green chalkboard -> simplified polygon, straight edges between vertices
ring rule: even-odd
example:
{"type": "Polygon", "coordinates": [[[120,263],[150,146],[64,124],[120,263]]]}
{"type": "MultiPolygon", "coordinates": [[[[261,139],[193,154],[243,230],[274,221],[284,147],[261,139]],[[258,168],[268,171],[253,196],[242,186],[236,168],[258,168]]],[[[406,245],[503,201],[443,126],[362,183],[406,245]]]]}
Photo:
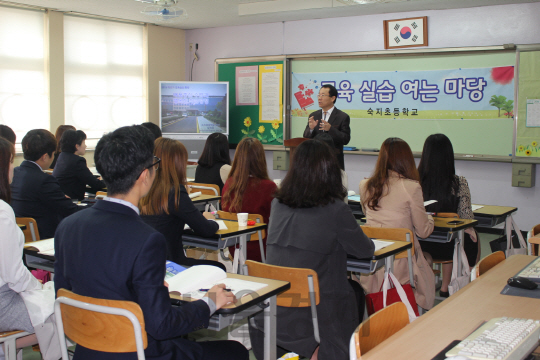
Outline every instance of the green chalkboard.
{"type": "Polygon", "coordinates": [[[244,136],[248,136],[258,138],[265,145],[283,145],[283,122],[280,123],[277,129],[270,123],[259,123],[259,105],[250,105],[236,106],[236,67],[241,66],[284,64],[284,61],[253,61],[251,62],[236,62],[218,63],[218,81],[225,81],[229,82],[229,143],[234,146],[239,143],[244,136]],[[252,121],[245,121],[247,117],[252,121]]]}
{"type": "MultiPolygon", "coordinates": [[[[435,133],[444,133],[452,140],[455,153],[511,157],[513,148],[514,121],[512,117],[498,117],[474,120],[458,120],[426,119],[409,120],[388,118],[383,121],[375,118],[356,118],[351,113],[351,140],[348,146],[355,146],[359,148],[378,148],[386,138],[393,136],[402,138],[409,143],[413,151],[421,152],[426,136],[435,133]]],[[[313,59],[293,59],[290,64],[293,73],[321,73],[362,71],[366,72],[389,71],[412,71],[499,67],[516,65],[516,51],[493,51],[491,52],[406,55],[372,57],[313,59]]],[[[301,137],[307,123],[305,111],[299,115],[293,112],[291,118],[291,137],[301,137]]],[[[335,107],[339,108],[346,100],[338,99],[335,107]]],[[[299,90],[291,88],[291,94],[299,90]]],[[[316,110],[316,106],[308,109],[316,110]]]]}

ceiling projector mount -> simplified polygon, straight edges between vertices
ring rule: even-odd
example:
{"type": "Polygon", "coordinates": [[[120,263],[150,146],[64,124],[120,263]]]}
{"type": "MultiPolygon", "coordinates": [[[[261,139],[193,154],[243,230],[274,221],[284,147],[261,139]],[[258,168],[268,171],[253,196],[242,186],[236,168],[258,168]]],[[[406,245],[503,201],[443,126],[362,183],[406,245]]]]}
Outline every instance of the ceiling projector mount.
{"type": "Polygon", "coordinates": [[[148,3],[153,5],[146,6],[143,11],[141,11],[142,14],[153,17],[157,21],[162,21],[160,22],[175,20],[181,20],[187,18],[187,13],[185,9],[177,5],[178,0],[135,0],[144,3],[148,3]]]}

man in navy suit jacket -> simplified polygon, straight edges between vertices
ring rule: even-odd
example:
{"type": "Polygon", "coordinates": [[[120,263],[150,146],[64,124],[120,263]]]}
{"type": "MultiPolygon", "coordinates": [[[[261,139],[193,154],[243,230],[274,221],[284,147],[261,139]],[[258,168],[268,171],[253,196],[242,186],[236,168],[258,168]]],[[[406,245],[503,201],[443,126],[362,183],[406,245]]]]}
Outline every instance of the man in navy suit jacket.
{"type": "MultiPolygon", "coordinates": [[[[178,337],[188,333],[208,326],[210,317],[215,310],[234,300],[234,295],[224,290],[224,284],[214,286],[203,300],[188,303],[180,307],[171,307],[168,288],[164,285],[166,252],[166,242],[164,236],[141,220],[137,206],[139,201],[150,189],[160,160],[153,157],[153,139],[148,131],[140,126],[122,127],[103,137],[98,143],[95,153],[95,163],[107,186],[109,197],[99,201],[91,208],[67,218],[60,224],[55,235],[55,289],[65,288],[80,295],[115,300],[126,300],[138,303],[143,312],[148,341],[145,353],[147,359],[172,360],[218,359],[245,360],[249,358],[247,350],[239,342],[221,341],[197,343],[178,337]]],[[[110,353],[94,351],[77,345],[74,360],[136,359],[136,353],[110,353]]]]}
{"type": "Polygon", "coordinates": [[[53,134],[47,130],[41,129],[36,129],[28,132],[22,140],[24,159],[20,166],[15,168],[13,181],[11,185],[12,195],[11,205],[17,217],[30,217],[36,220],[41,239],[52,238],[58,225],[62,219],[81,209],[65,196],[56,178],[42,171],[48,169],[54,158],[53,154],[56,149],[56,140],[53,134]]]}
{"type": "Polygon", "coordinates": [[[334,107],[338,93],[334,86],[326,84],[321,87],[318,96],[318,103],[321,109],[310,114],[306,128],[303,135],[306,138],[313,138],[318,134],[322,132],[327,132],[333,139],[339,164],[342,170],[344,170],[344,161],[343,146],[348,144],[350,140],[350,118],[348,114],[334,107]]]}

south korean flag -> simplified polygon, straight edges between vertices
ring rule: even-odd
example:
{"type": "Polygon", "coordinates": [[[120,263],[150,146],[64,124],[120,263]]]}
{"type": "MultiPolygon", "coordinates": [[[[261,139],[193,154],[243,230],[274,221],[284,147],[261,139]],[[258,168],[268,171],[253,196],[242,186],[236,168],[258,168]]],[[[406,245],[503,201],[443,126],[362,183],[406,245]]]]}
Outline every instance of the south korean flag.
{"type": "Polygon", "coordinates": [[[424,45],[424,26],[427,26],[423,18],[417,18],[413,19],[409,19],[390,21],[387,22],[388,29],[387,30],[389,47],[398,47],[415,45],[420,46],[424,45]]]}

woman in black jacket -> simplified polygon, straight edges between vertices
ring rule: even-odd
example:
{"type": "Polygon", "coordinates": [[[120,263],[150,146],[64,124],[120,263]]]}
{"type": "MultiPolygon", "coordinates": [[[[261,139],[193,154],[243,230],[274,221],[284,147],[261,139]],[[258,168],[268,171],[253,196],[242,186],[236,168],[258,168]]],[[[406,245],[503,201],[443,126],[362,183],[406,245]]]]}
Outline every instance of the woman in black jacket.
{"type": "Polygon", "coordinates": [[[80,130],[68,130],[64,132],[60,141],[60,153],[54,169],[53,174],[57,179],[64,193],[68,196],[73,199],[83,200],[85,192],[95,193],[106,188],[106,184],[100,180],[88,169],[86,160],[83,156],[86,151],[86,134],[80,130]],[[86,189],[88,184],[91,189],[86,189]]]}

